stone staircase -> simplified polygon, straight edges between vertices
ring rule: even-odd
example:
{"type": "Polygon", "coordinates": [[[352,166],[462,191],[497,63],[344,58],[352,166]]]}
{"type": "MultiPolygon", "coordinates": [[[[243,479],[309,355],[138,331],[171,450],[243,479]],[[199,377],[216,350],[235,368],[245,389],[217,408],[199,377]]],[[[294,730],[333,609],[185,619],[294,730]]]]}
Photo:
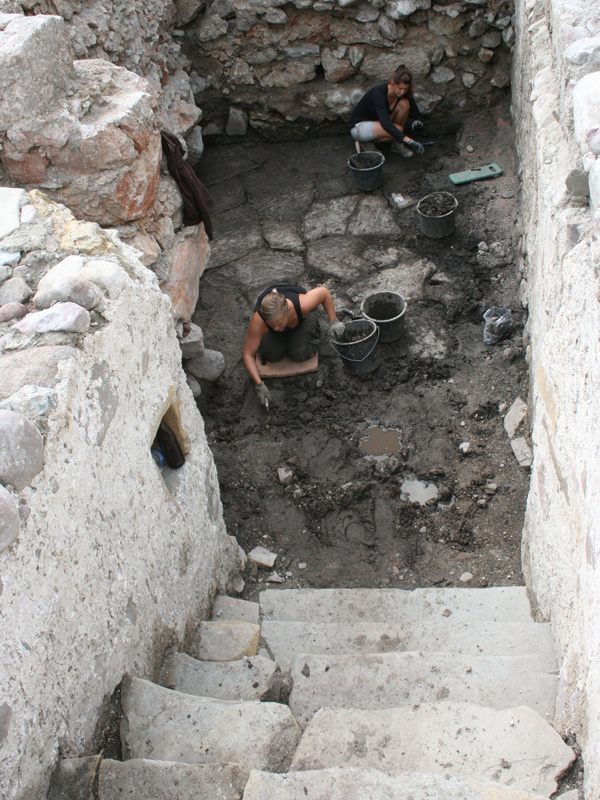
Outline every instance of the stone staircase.
{"type": "Polygon", "coordinates": [[[189,654],[173,653],[164,662],[160,685],[130,676],[122,682],[122,724],[123,762],[94,757],[61,761],[54,774],[47,800],[254,800],[515,800],[549,798],[557,789],[557,779],[576,757],[552,728],[558,677],[549,626],[533,622],[524,588],[387,590],[266,590],[257,604],[220,596],[215,602],[213,620],[200,623],[189,654]]]}

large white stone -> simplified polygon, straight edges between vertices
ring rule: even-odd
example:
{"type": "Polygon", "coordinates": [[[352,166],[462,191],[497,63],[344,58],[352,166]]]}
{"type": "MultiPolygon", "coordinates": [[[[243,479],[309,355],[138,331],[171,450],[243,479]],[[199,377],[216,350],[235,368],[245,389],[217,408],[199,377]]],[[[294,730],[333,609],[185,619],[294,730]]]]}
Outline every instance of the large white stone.
{"type": "Polygon", "coordinates": [[[13,498],[4,486],[0,486],[0,553],[7,549],[17,537],[19,533],[20,524],[18,510],[13,498]]]}
{"type": "Polygon", "coordinates": [[[297,743],[300,731],[289,709],[280,703],[244,702],[228,702],[196,697],[167,689],[140,679],[126,678],[123,683],[122,694],[123,720],[121,730],[126,758],[148,758],[165,761],[182,761],[195,764],[232,762],[240,764],[245,769],[264,769],[278,771],[287,768],[297,743]]]}
{"type": "Polygon", "coordinates": [[[261,700],[272,687],[277,667],[275,662],[258,655],[228,662],[213,662],[196,660],[182,653],[176,653],[167,657],[163,665],[161,676],[162,685],[183,693],[226,700],[261,700]]]}
{"type": "Polygon", "coordinates": [[[20,321],[14,324],[14,329],[21,333],[43,333],[57,331],[80,333],[86,332],[90,325],[90,316],[88,311],[75,303],[69,302],[60,302],[50,308],[29,314],[20,321]]]}
{"type": "Polygon", "coordinates": [[[16,230],[20,224],[20,205],[21,201],[25,196],[25,192],[20,189],[0,187],[0,239],[16,230]]]}
{"type": "Polygon", "coordinates": [[[574,753],[539,715],[524,705],[499,711],[476,705],[441,703],[370,711],[321,709],[313,718],[304,732],[291,766],[292,771],[347,766],[380,769],[393,777],[414,771],[452,774],[460,776],[477,775],[548,796],[556,790],[558,776],[574,761],[574,753]]]}
{"type": "Polygon", "coordinates": [[[600,137],[598,133],[600,126],[600,72],[594,72],[583,77],[576,85],[573,92],[573,113],[575,137],[583,153],[591,151],[596,155],[600,155],[600,137]]]}

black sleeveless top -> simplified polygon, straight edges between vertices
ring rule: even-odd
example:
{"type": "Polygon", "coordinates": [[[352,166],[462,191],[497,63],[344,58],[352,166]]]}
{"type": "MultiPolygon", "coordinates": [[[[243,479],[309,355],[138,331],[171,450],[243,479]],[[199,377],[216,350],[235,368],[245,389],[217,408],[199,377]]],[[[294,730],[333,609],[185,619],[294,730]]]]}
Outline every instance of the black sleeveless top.
{"type": "MultiPolygon", "coordinates": [[[[304,318],[300,307],[299,294],[306,294],[306,290],[302,287],[293,285],[273,285],[264,290],[260,295],[255,306],[255,310],[263,320],[269,329],[272,330],[268,323],[264,318],[260,310],[262,301],[267,294],[271,293],[273,289],[277,289],[277,292],[283,294],[285,298],[291,300],[297,315],[298,321],[298,326],[303,322],[304,318]]],[[[288,327],[284,330],[290,330],[288,327]]]]}

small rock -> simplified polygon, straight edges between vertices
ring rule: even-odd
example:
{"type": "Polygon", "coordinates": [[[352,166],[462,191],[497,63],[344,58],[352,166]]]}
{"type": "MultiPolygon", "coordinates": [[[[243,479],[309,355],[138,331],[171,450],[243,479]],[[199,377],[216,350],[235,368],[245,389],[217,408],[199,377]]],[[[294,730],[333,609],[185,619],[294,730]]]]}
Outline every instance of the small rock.
{"type": "Polygon", "coordinates": [[[186,335],[179,339],[179,343],[181,350],[183,359],[188,359],[203,356],[205,351],[202,329],[193,323],[190,323],[190,331],[186,335]]]}
{"type": "Polygon", "coordinates": [[[461,574],[460,579],[461,582],[467,582],[471,581],[474,577],[472,573],[467,571],[461,574]]]}
{"type": "Polygon", "coordinates": [[[32,292],[27,283],[21,277],[13,277],[3,283],[0,287],[0,307],[7,303],[23,303],[31,297],[32,292]]]}
{"type": "Polygon", "coordinates": [[[186,373],[186,380],[188,385],[191,390],[194,397],[195,398],[199,397],[202,392],[201,387],[197,380],[196,380],[192,374],[186,373]]]}
{"type": "Polygon", "coordinates": [[[488,502],[485,498],[481,498],[477,500],[477,506],[481,508],[486,508],[488,504],[488,502]]]}
{"type": "Polygon", "coordinates": [[[305,491],[301,488],[299,487],[294,490],[293,494],[293,498],[296,500],[300,500],[301,499],[305,496],[305,491]]]}
{"type": "Polygon", "coordinates": [[[29,384],[23,386],[15,393],[0,403],[0,409],[6,409],[22,415],[30,420],[34,421],[47,416],[57,405],[57,393],[53,389],[29,384]]]}
{"type": "Polygon", "coordinates": [[[248,558],[251,562],[263,567],[272,568],[278,555],[261,546],[257,546],[248,554],[248,558]]]}
{"type": "Polygon", "coordinates": [[[512,439],[520,426],[527,416],[527,404],[519,397],[517,397],[511,406],[504,418],[504,426],[510,440],[512,439]]]}
{"type": "Polygon", "coordinates": [[[33,423],[21,415],[3,408],[0,412],[0,483],[13,486],[17,489],[21,489],[30,484],[34,477],[44,468],[44,445],[42,436],[33,423]]]}
{"type": "Polygon", "coordinates": [[[524,468],[528,468],[532,465],[533,456],[531,448],[523,436],[511,440],[511,445],[514,454],[520,466],[524,468]]]}
{"type": "Polygon", "coordinates": [[[460,452],[464,455],[466,455],[472,452],[472,447],[470,442],[464,442],[460,443],[459,448],[460,452]]]}
{"type": "Polygon", "coordinates": [[[99,288],[89,280],[74,276],[65,276],[61,280],[57,280],[45,290],[38,290],[33,299],[34,307],[39,310],[49,308],[56,303],[69,302],[75,303],[89,310],[96,307],[100,303],[102,296],[99,288]]]}
{"type": "Polygon", "coordinates": [[[12,267],[17,265],[20,260],[21,256],[21,252],[9,252],[0,250],[0,265],[5,266],[12,267]]]}
{"type": "Polygon", "coordinates": [[[473,153],[474,151],[474,147],[471,145],[467,145],[466,148],[465,148],[468,153],[473,153]]]}
{"type": "Polygon", "coordinates": [[[27,314],[27,307],[21,303],[17,302],[8,302],[1,306],[0,307],[0,323],[20,319],[27,314]]]}
{"type": "Polygon", "coordinates": [[[0,552],[5,551],[17,537],[19,533],[20,525],[19,513],[12,496],[4,486],[0,486],[0,552]]]}
{"type": "Polygon", "coordinates": [[[286,466],[279,467],[277,471],[278,475],[278,479],[280,484],[286,486],[292,482],[293,478],[293,471],[289,466],[285,465],[286,466]]]}
{"type": "Polygon", "coordinates": [[[14,324],[13,328],[21,333],[43,333],[57,331],[83,333],[89,329],[90,323],[90,315],[88,311],[75,303],[66,302],[57,304],[48,309],[29,314],[20,321],[14,324]]]}
{"type": "Polygon", "coordinates": [[[494,495],[497,491],[498,487],[496,483],[489,483],[484,486],[484,490],[486,494],[490,495],[494,495]]]}
{"type": "Polygon", "coordinates": [[[276,583],[283,583],[285,579],[281,577],[278,573],[274,571],[274,572],[267,576],[266,580],[267,582],[276,583]]]}
{"type": "Polygon", "coordinates": [[[298,564],[298,568],[299,570],[303,570],[307,568],[307,564],[304,562],[299,562],[298,564]]]}
{"type": "Polygon", "coordinates": [[[223,373],[225,369],[225,357],[220,351],[205,349],[204,354],[201,356],[189,359],[184,363],[184,368],[196,378],[213,382],[217,380],[223,373]]]}

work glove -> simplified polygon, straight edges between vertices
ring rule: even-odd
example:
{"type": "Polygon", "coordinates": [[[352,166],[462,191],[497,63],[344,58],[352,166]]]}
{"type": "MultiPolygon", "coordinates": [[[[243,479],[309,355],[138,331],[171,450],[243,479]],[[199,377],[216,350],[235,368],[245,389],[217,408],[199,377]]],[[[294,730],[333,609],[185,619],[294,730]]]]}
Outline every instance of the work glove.
{"type": "Polygon", "coordinates": [[[424,152],[424,146],[420,143],[411,139],[407,142],[405,142],[405,146],[411,150],[418,155],[422,155],[424,152]]]}
{"type": "Polygon", "coordinates": [[[423,129],[424,125],[423,121],[419,120],[413,120],[411,124],[411,129],[414,133],[414,131],[418,131],[423,129]]]}
{"type": "Polygon", "coordinates": [[[331,337],[335,339],[339,339],[343,337],[345,330],[345,324],[339,320],[335,319],[329,323],[329,333],[331,337]]]}
{"type": "Polygon", "coordinates": [[[256,394],[260,404],[266,407],[268,403],[271,403],[271,395],[269,391],[264,382],[255,385],[256,394]]]}

